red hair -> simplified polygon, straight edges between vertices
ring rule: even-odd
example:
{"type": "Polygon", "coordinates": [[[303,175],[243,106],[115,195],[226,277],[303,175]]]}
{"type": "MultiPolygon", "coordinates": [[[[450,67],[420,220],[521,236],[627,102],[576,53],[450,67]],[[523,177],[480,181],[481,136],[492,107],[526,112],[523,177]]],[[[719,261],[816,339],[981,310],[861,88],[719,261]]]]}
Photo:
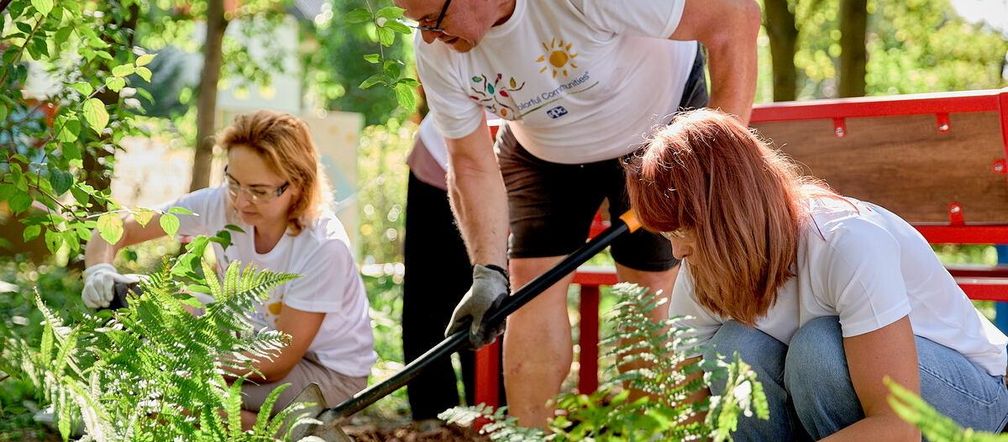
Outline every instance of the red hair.
{"type": "MultiPolygon", "coordinates": [[[[797,167],[778,151],[770,147],[731,116],[714,110],[700,109],[679,114],[670,125],[657,133],[645,149],[626,163],[627,188],[631,203],[644,227],[654,231],[673,231],[681,229],[696,235],[696,244],[688,259],[698,302],[711,312],[752,326],[774,304],[778,288],[793,275],[791,269],[796,260],[799,234],[804,219],[803,186],[814,181],[799,176],[797,167]]],[[[822,192],[832,192],[816,186],[822,192]]]]}

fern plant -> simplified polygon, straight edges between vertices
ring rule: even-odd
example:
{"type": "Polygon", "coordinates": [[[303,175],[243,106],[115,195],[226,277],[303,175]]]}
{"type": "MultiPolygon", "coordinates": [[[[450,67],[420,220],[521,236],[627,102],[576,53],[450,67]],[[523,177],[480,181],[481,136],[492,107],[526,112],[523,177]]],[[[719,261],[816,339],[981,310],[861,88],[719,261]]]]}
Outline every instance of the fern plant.
{"type": "Polygon", "coordinates": [[[275,440],[289,417],[294,423],[288,430],[312,420],[299,414],[307,404],[296,404],[270,418],[271,409],[284,386],[273,391],[262,407],[255,428],[243,432],[241,425],[241,379],[229,384],[224,376],[230,368],[249,370],[252,357],[270,357],[286,344],[288,337],[277,331],[255,331],[249,317],[256,302],[264,300],[272,289],[297,275],[261,271],[232,262],[220,279],[204,262],[202,282],[216,301],[208,305],[204,314],[196,317],[186,308],[194,303],[178,278],[173,277],[168,264],[141,284],[141,289],[122,310],[98,312],[71,326],[36,297],[36,303],[45,320],[41,344],[36,347],[16,338],[7,338],[4,359],[20,366],[14,372],[34,384],[54,410],[58,430],[65,440],[79,430],[90,440],[131,441],[193,440],[210,441],[275,440]]]}
{"type": "Polygon", "coordinates": [[[891,394],[887,401],[892,408],[906,421],[918,427],[925,439],[934,442],[1008,442],[1008,436],[976,431],[969,428],[964,429],[951,419],[943,415],[932,407],[918,395],[904,388],[887,377],[883,380],[890,390],[891,394]]]}
{"type": "Polygon", "coordinates": [[[514,418],[506,416],[504,407],[496,410],[489,406],[456,407],[438,415],[442,419],[465,427],[479,419],[490,422],[480,430],[494,440],[510,441],[642,440],[680,440],[709,438],[716,441],[729,440],[741,414],[768,419],[769,409],[761,385],[750,368],[735,355],[729,363],[721,359],[707,362],[706,373],[701,375],[701,362],[686,359],[686,353],[679,350],[692,342],[676,318],[658,322],[652,321],[647,314],[666,301],[643,287],[623,283],[613,287],[619,302],[610,314],[615,324],[614,331],[599,343],[608,355],[614,357],[618,366],[626,367],[640,365],[646,367],[630,369],[621,374],[610,366],[606,378],[610,380],[592,394],[564,393],[556,398],[557,416],[548,423],[550,435],[541,430],[519,427],[514,418]],[[726,381],[726,394],[690,402],[689,397],[713,382],[726,381]],[[633,400],[630,390],[646,392],[648,396],[633,400]]]}

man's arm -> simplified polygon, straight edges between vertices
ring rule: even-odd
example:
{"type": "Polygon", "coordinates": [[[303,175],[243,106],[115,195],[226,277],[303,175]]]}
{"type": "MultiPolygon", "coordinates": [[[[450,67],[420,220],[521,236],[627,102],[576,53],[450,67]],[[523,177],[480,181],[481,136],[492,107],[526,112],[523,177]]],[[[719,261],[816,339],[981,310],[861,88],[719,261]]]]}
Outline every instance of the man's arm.
{"type": "Polygon", "coordinates": [[[448,171],[447,182],[451,202],[451,206],[466,244],[470,259],[474,264],[495,265],[507,269],[505,250],[508,227],[507,198],[502,176],[494,153],[485,117],[476,130],[466,136],[456,139],[447,139],[448,157],[448,171]]]}
{"type": "Polygon", "coordinates": [[[709,57],[708,63],[711,81],[711,97],[709,106],[737,116],[744,124],[748,124],[755,92],[755,85],[757,74],[757,61],[756,40],[760,25],[760,8],[753,0],[685,0],[685,7],[678,27],[669,38],[676,40],[697,40],[707,48],[709,57]]]}

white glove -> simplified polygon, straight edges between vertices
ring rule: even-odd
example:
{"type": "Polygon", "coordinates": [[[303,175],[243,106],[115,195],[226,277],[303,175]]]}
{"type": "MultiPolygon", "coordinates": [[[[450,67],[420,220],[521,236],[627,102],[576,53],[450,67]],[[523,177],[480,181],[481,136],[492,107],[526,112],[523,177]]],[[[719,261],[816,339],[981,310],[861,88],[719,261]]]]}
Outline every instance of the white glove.
{"type": "Polygon", "coordinates": [[[510,291],[508,274],[501,268],[497,266],[487,266],[476,264],[473,269],[473,283],[470,289],[455,308],[445,333],[447,337],[469,325],[469,339],[472,346],[478,348],[491,343],[504,332],[505,320],[498,324],[488,324],[483,321],[488,312],[499,307],[508,296],[510,291]]]}
{"type": "Polygon", "coordinates": [[[85,269],[83,273],[84,281],[84,287],[82,291],[82,299],[86,307],[94,309],[108,307],[114,296],[114,286],[116,282],[130,284],[140,282],[139,276],[135,275],[125,275],[119,274],[117,270],[112,264],[106,263],[99,263],[85,269]]]}

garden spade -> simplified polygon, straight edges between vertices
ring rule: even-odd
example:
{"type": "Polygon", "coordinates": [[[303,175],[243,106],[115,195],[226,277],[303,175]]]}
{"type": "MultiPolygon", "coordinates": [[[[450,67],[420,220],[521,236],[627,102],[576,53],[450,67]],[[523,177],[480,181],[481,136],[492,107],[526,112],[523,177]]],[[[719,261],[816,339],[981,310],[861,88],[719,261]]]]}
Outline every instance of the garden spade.
{"type": "MultiPolygon", "coordinates": [[[[319,423],[299,426],[292,434],[292,440],[300,440],[306,437],[314,436],[327,441],[339,442],[352,440],[338,427],[345,419],[402,387],[433,362],[465,348],[468,344],[468,327],[464,327],[459,331],[454,333],[407,365],[397,374],[356,394],[351,398],[329,409],[316,386],[314,393],[302,391],[305,396],[303,401],[317,404],[314,409],[318,410],[315,416],[319,423]]],[[[609,245],[615,239],[628,232],[636,231],[640,225],[634,213],[626,212],[617,220],[612,220],[612,225],[566,257],[555,266],[517,290],[496,309],[487,313],[487,321],[490,327],[501,323],[510,315],[609,245]]],[[[302,399],[300,395],[292,404],[302,399]]]]}

